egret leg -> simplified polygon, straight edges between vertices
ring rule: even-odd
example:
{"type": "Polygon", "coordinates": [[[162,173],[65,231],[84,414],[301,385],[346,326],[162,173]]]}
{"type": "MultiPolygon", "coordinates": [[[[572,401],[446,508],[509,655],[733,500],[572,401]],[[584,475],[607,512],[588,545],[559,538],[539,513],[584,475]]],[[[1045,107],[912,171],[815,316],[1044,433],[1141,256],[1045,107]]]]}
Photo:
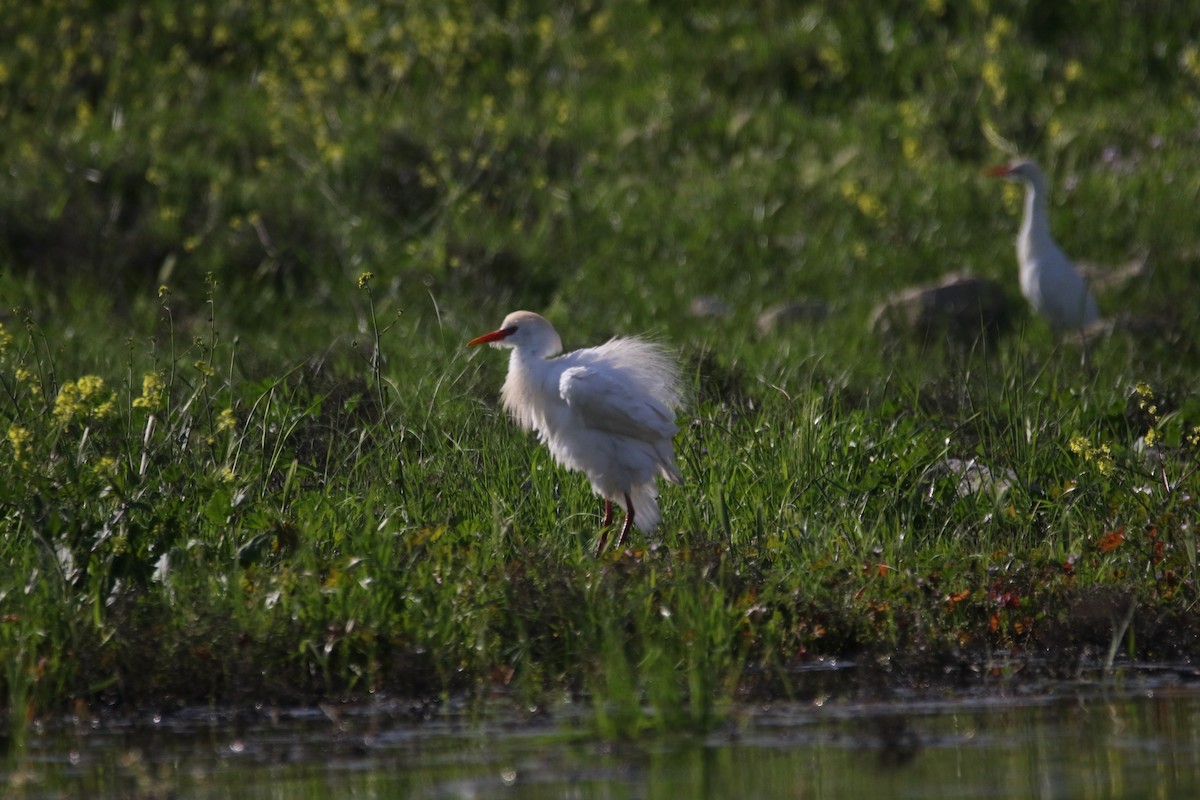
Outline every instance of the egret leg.
{"type": "Polygon", "coordinates": [[[613,520],[612,502],[606,499],[605,502],[605,513],[602,522],[602,529],[596,553],[597,558],[601,555],[605,547],[609,529],[613,520]]]}
{"type": "Polygon", "coordinates": [[[624,496],[626,505],[626,514],[625,519],[618,542],[618,547],[623,546],[630,530],[633,526],[635,514],[631,499],[627,492],[624,496]]]}

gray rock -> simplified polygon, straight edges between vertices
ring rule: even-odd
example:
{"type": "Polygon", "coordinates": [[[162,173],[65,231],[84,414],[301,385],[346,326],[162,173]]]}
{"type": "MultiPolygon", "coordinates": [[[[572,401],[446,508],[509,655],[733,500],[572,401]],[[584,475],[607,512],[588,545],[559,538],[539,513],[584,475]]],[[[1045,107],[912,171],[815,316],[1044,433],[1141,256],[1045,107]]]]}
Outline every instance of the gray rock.
{"type": "Polygon", "coordinates": [[[926,470],[921,479],[922,490],[928,497],[932,497],[937,485],[943,480],[952,480],[959,498],[987,492],[998,499],[1004,496],[1017,480],[1016,474],[1010,468],[995,469],[974,459],[962,459],[949,457],[926,470]]]}
{"type": "Polygon", "coordinates": [[[950,273],[935,283],[915,286],[900,291],[886,299],[872,311],[869,326],[871,331],[880,337],[903,337],[924,342],[943,336],[960,344],[971,344],[982,338],[999,334],[1010,326],[1014,313],[1013,303],[998,282],[964,273],[950,273]]]}
{"type": "Polygon", "coordinates": [[[830,309],[827,303],[819,300],[809,300],[796,302],[783,302],[770,307],[762,312],[757,318],[756,327],[760,335],[766,336],[791,325],[819,321],[829,316],[830,309]]]}
{"type": "Polygon", "coordinates": [[[690,306],[690,312],[693,316],[701,318],[726,318],[732,314],[732,308],[725,302],[719,298],[709,295],[700,295],[692,299],[690,306]]]}

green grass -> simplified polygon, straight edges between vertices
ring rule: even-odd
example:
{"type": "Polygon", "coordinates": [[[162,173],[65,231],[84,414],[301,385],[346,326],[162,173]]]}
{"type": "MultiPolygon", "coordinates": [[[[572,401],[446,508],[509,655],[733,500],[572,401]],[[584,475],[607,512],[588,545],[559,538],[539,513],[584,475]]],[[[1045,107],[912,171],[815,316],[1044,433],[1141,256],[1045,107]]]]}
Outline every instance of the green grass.
{"type": "Polygon", "coordinates": [[[1098,660],[1195,658],[1197,426],[1200,422],[1195,228],[1200,15],[1184,3],[900,3],[866,0],[851,5],[600,4],[312,3],[266,13],[242,1],[131,9],[82,2],[4,3],[0,95],[6,186],[0,201],[0,697],[15,724],[76,701],[133,705],[509,691],[536,704],[584,696],[607,735],[709,726],[739,697],[802,695],[812,689],[800,668],[823,656],[853,659],[916,682],[1023,658],[1065,675],[1098,660]],[[644,330],[678,348],[694,395],[676,444],[687,483],[664,488],[664,527],[626,552],[593,557],[600,501],[498,410],[504,358],[463,346],[517,307],[545,312],[573,348],[644,330]],[[984,351],[880,341],[867,331],[869,312],[889,292],[963,268],[1000,281],[1016,302],[1016,194],[980,174],[1010,148],[1039,158],[1051,179],[1053,230],[1069,254],[1114,263],[1149,248],[1154,274],[1100,296],[1101,311],[1152,322],[1097,343],[1088,368],[1022,308],[1017,329],[984,351]],[[928,472],[952,456],[1015,474],[1007,494],[963,496],[928,472]],[[821,299],[832,315],[763,337],[755,316],[782,299],[821,299]],[[716,294],[734,310],[726,319],[692,317],[692,298],[716,294]],[[1143,454],[1152,429],[1161,458],[1143,454]]]}

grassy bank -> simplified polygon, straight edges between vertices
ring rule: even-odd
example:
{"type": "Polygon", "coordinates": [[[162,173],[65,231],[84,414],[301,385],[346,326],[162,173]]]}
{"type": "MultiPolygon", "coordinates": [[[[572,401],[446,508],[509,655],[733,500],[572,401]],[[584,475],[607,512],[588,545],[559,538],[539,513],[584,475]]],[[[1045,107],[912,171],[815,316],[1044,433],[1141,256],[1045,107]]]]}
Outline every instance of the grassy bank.
{"type": "Polygon", "coordinates": [[[540,701],[577,691],[595,699],[601,723],[615,731],[707,723],[734,697],[808,692],[802,667],[823,656],[855,659],[898,680],[990,676],[992,665],[1031,662],[1065,675],[1083,663],[1197,657],[1197,590],[1198,261],[1200,12],[1156,3],[862,3],[764,4],[745,12],[716,3],[304,4],[268,12],[241,1],[127,9],[78,2],[5,4],[0,66],[7,190],[0,194],[0,621],[3,701],[16,721],[82,701],[133,705],[506,690],[540,701]],[[571,348],[647,330],[679,349],[694,396],[677,443],[686,484],[664,491],[664,528],[626,552],[593,557],[599,503],[497,410],[504,358],[462,346],[517,307],[546,313],[571,348]],[[1148,249],[1152,275],[1099,294],[1104,316],[1136,319],[1096,344],[1088,367],[1019,304],[1013,246],[1020,197],[979,172],[1013,150],[1039,158],[1051,179],[1053,229],[1069,254],[1111,264],[1148,249]],[[964,268],[1002,283],[1020,311],[1016,327],[985,350],[879,340],[866,326],[871,308],[889,293],[964,268]],[[787,299],[824,302],[829,316],[762,336],[753,323],[762,310],[787,299]],[[1003,488],[964,494],[943,465],[972,457],[1006,479],[1003,488]],[[698,318],[689,309],[704,294],[722,299],[730,314],[698,318]]]}

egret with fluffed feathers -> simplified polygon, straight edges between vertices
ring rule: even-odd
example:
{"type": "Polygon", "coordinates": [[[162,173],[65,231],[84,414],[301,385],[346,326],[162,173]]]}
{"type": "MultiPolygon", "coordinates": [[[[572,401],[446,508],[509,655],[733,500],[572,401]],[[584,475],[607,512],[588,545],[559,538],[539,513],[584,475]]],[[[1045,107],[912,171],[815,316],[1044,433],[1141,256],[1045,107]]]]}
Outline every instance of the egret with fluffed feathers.
{"type": "Polygon", "coordinates": [[[674,415],[683,403],[678,364],[665,348],[642,337],[618,337],[598,346],[561,354],[561,338],[549,321],[531,311],[515,311],[504,319],[499,329],[471,340],[467,346],[486,344],[513,350],[501,395],[504,408],[521,427],[535,432],[559,465],[586,474],[594,492],[605,500],[605,514],[597,554],[603,553],[615,503],[623,504],[626,514],[617,545],[623,545],[633,525],[648,533],[659,524],[657,476],[679,484],[683,479],[674,461],[673,438],[678,431],[674,415]]]}
{"type": "Polygon", "coordinates": [[[1035,161],[1024,159],[990,168],[985,174],[1025,183],[1024,215],[1017,239],[1017,253],[1020,270],[1019,279],[1022,293],[1033,308],[1047,319],[1057,334],[1091,325],[1099,319],[1097,304],[1084,279],[1054,240],[1050,232],[1046,180],[1035,161]]]}

